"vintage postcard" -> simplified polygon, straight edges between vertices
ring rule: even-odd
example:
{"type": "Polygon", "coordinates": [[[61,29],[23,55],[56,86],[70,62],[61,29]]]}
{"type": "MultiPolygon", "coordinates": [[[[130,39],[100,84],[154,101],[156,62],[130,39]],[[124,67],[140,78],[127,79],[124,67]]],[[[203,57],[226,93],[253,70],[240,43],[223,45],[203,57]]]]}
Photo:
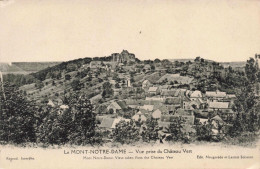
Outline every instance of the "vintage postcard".
{"type": "Polygon", "coordinates": [[[102,169],[137,169],[204,168],[246,169],[260,169],[260,0],[221,0],[217,1],[205,0],[196,1],[192,0],[101,0],[97,1],[85,0],[0,0],[0,169],[18,169],[22,168],[57,169],[91,168],[102,169]]]}

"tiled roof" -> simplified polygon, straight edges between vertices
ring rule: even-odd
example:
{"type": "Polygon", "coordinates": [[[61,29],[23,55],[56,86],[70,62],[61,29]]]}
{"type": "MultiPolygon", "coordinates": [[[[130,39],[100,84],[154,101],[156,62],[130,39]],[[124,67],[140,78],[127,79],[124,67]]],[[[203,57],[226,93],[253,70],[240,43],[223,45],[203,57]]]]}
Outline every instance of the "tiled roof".
{"type": "Polygon", "coordinates": [[[165,102],[166,101],[168,104],[178,105],[176,104],[181,104],[182,101],[181,98],[177,97],[178,98],[173,97],[171,98],[166,98],[165,102]]]}
{"type": "Polygon", "coordinates": [[[158,87],[149,87],[149,90],[147,91],[152,92],[156,92],[158,89],[158,87]]]}
{"type": "Polygon", "coordinates": [[[221,123],[226,123],[221,119],[223,118],[219,118],[221,117],[217,115],[215,116],[210,120],[215,120],[221,123]]]}
{"type": "Polygon", "coordinates": [[[121,121],[130,122],[130,119],[116,118],[116,120],[115,118],[111,127],[113,130],[116,126],[116,124],[117,124],[121,121]]]}
{"type": "Polygon", "coordinates": [[[163,89],[162,88],[161,93],[160,95],[164,96],[168,96],[177,97],[181,95],[181,91],[178,89],[166,90],[168,89],[163,89]]]}
{"type": "Polygon", "coordinates": [[[152,113],[152,117],[155,118],[160,118],[162,114],[162,112],[158,109],[156,110],[152,113]]]}
{"type": "Polygon", "coordinates": [[[119,109],[120,111],[121,108],[119,104],[117,102],[113,101],[108,107],[108,108],[112,108],[110,107],[117,109],[119,109]]]}
{"type": "Polygon", "coordinates": [[[229,107],[229,102],[210,102],[209,104],[209,108],[214,109],[228,109],[229,107]]]}
{"type": "Polygon", "coordinates": [[[148,83],[151,83],[147,80],[144,80],[142,84],[144,85],[148,83]]]}
{"type": "Polygon", "coordinates": [[[209,97],[221,97],[219,98],[223,97],[221,98],[226,97],[226,92],[214,91],[206,91],[206,96],[209,97]]]}
{"type": "Polygon", "coordinates": [[[145,106],[141,106],[140,109],[149,110],[147,111],[152,111],[154,109],[154,105],[143,105],[145,106]]]}
{"type": "Polygon", "coordinates": [[[140,114],[135,114],[132,118],[133,120],[138,121],[140,119],[142,120],[140,121],[145,121],[148,119],[144,116],[146,115],[140,114]]]}
{"type": "Polygon", "coordinates": [[[99,127],[104,128],[115,128],[118,123],[123,120],[124,121],[128,121],[126,122],[130,121],[130,119],[118,118],[103,118],[103,119],[99,127]]]}
{"type": "Polygon", "coordinates": [[[99,127],[106,128],[111,128],[113,124],[114,120],[114,118],[103,118],[103,119],[99,127]]]}
{"type": "Polygon", "coordinates": [[[137,112],[140,114],[148,114],[148,111],[143,109],[141,109],[137,112]]]}
{"type": "Polygon", "coordinates": [[[126,102],[124,101],[117,101],[117,104],[123,109],[127,108],[126,102]]]}
{"type": "Polygon", "coordinates": [[[193,116],[186,116],[172,115],[162,115],[160,121],[163,122],[174,122],[174,120],[180,117],[182,117],[186,120],[186,124],[190,124],[193,125],[194,123],[195,117],[193,116]]]}
{"type": "Polygon", "coordinates": [[[200,91],[196,90],[196,91],[191,92],[190,97],[197,97],[195,98],[200,97],[198,98],[202,97],[202,95],[200,91]]]}

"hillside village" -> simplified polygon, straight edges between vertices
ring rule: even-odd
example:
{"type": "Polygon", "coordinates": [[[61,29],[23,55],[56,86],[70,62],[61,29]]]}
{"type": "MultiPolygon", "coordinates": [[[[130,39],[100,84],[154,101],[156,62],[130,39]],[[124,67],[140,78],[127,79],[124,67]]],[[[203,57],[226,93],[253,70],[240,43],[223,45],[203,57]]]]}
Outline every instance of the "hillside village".
{"type": "MultiPolygon", "coordinates": [[[[35,74],[36,79],[42,79],[30,84],[23,85],[19,88],[32,100],[35,100],[39,105],[48,106],[62,112],[70,108],[65,99],[72,93],[81,94],[86,94],[94,108],[96,114],[97,126],[99,130],[104,131],[111,132],[123,121],[130,123],[130,121],[134,122],[137,127],[140,134],[149,127],[146,122],[152,120],[156,121],[155,130],[159,131],[165,135],[169,134],[170,125],[181,119],[183,124],[181,130],[188,137],[196,133],[196,126],[200,126],[212,123],[211,133],[215,136],[225,135],[235,119],[237,113],[234,109],[234,102],[236,99],[236,87],[243,83],[244,68],[238,67],[234,68],[230,67],[224,68],[221,64],[198,57],[192,62],[190,61],[184,62],[154,59],[154,61],[149,60],[141,61],[132,54],[125,50],[120,53],[115,53],[107,57],[89,59],[89,58],[70,63],[58,69],[48,70],[47,73],[43,71],[35,74]]],[[[255,96],[259,97],[259,91],[256,90],[255,96]]]]}

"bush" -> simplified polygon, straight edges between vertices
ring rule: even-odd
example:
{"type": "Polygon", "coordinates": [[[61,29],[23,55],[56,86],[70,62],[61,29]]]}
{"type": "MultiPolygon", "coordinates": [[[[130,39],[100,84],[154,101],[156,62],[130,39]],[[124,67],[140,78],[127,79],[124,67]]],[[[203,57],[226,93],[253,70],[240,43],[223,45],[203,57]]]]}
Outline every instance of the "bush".
{"type": "Polygon", "coordinates": [[[1,87],[0,92],[0,141],[2,141],[10,143],[18,143],[18,144],[26,142],[34,142],[35,140],[35,130],[34,128],[36,120],[34,115],[35,109],[35,108],[32,103],[27,100],[23,95],[23,93],[18,90],[19,89],[6,83],[5,85],[4,83],[4,90],[3,92],[1,87]]]}
{"type": "Polygon", "coordinates": [[[168,133],[170,133],[172,134],[165,139],[168,141],[180,141],[189,142],[189,135],[185,133],[184,128],[185,123],[185,119],[181,117],[177,117],[179,118],[174,119],[174,121],[170,123],[170,125],[168,129],[167,127],[168,133]]]}
{"type": "Polygon", "coordinates": [[[158,134],[159,129],[157,120],[152,118],[150,120],[149,118],[146,122],[146,126],[148,127],[143,127],[143,130],[141,134],[142,138],[143,141],[146,142],[155,141],[159,139],[158,134]]]}
{"type": "Polygon", "coordinates": [[[139,129],[136,127],[135,126],[133,121],[131,120],[130,122],[122,121],[121,121],[118,123],[113,131],[112,136],[114,141],[123,144],[127,144],[132,143],[139,140],[139,129]]]}

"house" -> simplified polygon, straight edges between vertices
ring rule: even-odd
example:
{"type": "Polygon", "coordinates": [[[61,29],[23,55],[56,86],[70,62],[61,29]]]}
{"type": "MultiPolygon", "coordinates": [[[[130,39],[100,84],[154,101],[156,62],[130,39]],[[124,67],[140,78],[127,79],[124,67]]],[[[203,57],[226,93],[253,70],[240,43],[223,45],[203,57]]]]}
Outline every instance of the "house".
{"type": "Polygon", "coordinates": [[[136,113],[147,114],[149,113],[148,110],[141,109],[136,113]]]}
{"type": "Polygon", "coordinates": [[[154,95],[158,95],[160,91],[159,92],[159,87],[149,87],[148,92],[149,94],[154,95]]]}
{"type": "MultiPolygon", "coordinates": [[[[158,122],[159,127],[162,127],[164,131],[168,132],[167,131],[169,127],[170,125],[170,124],[175,122],[176,119],[177,121],[180,116],[176,115],[162,115],[160,120],[158,122]]],[[[192,128],[192,127],[194,123],[194,116],[189,117],[187,116],[186,118],[184,117],[186,121],[185,122],[183,125],[183,129],[182,127],[183,132],[188,133],[194,133],[195,131],[196,130],[192,128]],[[192,120],[189,120],[190,119],[192,120]]]]}
{"type": "Polygon", "coordinates": [[[139,107],[141,108],[139,109],[147,110],[148,112],[152,112],[154,109],[154,105],[144,105],[139,107]]]}
{"type": "Polygon", "coordinates": [[[214,136],[215,135],[216,135],[220,133],[223,133],[223,131],[218,129],[226,123],[221,119],[221,117],[217,115],[215,116],[214,117],[210,119],[213,126],[212,131],[214,136]]]}
{"type": "Polygon", "coordinates": [[[61,105],[60,108],[66,110],[64,109],[69,109],[69,106],[67,105],[61,105]]]}
{"type": "Polygon", "coordinates": [[[213,102],[209,102],[209,109],[208,107],[209,111],[220,110],[226,110],[231,109],[229,105],[230,105],[230,102],[219,102],[215,101],[213,102]]]}
{"type": "Polygon", "coordinates": [[[102,95],[100,94],[97,95],[91,98],[90,99],[91,104],[97,104],[99,101],[100,100],[102,99],[102,95]]]}
{"type": "Polygon", "coordinates": [[[208,118],[209,116],[209,111],[205,109],[206,110],[196,109],[194,111],[193,109],[194,115],[198,118],[208,118]]]}
{"type": "Polygon", "coordinates": [[[202,95],[201,91],[197,90],[193,91],[189,91],[188,90],[187,95],[190,99],[191,100],[193,101],[198,99],[202,99],[202,95]]]}
{"type": "Polygon", "coordinates": [[[195,118],[200,121],[198,122],[202,125],[208,124],[208,119],[202,118],[195,118]]]}
{"type": "Polygon", "coordinates": [[[172,122],[176,120],[177,118],[182,117],[185,119],[185,124],[193,125],[195,120],[195,117],[192,111],[187,111],[182,109],[178,109],[174,115],[162,115],[160,121],[163,122],[172,122]]]}
{"type": "Polygon", "coordinates": [[[150,102],[155,101],[156,103],[156,100],[159,104],[160,103],[164,101],[164,99],[160,97],[146,97],[145,100],[148,101],[152,101],[150,102]]]}
{"type": "Polygon", "coordinates": [[[194,100],[188,103],[188,106],[186,106],[186,109],[194,110],[194,109],[199,109],[200,108],[200,105],[201,105],[200,102],[198,100],[194,100]],[[187,108],[188,107],[188,108],[187,108]]]}
{"type": "Polygon", "coordinates": [[[125,83],[127,87],[132,87],[131,81],[129,77],[127,79],[126,77],[125,83]]]}
{"type": "Polygon", "coordinates": [[[160,87],[161,91],[164,90],[169,90],[173,87],[170,85],[161,85],[160,87]]]}
{"type": "Polygon", "coordinates": [[[55,105],[53,101],[52,100],[48,100],[47,106],[48,105],[52,107],[55,107],[55,105]]]}
{"type": "Polygon", "coordinates": [[[126,99],[125,102],[127,106],[132,108],[136,109],[143,105],[142,102],[142,100],[136,100],[130,99],[126,99]]]}
{"type": "Polygon", "coordinates": [[[167,104],[173,105],[181,107],[182,101],[181,97],[170,97],[166,98],[164,103],[167,104]]]}
{"type": "Polygon", "coordinates": [[[163,114],[174,114],[176,110],[176,109],[180,108],[173,105],[166,105],[164,104],[158,108],[163,114]]]}
{"type": "Polygon", "coordinates": [[[107,110],[108,110],[112,109],[114,113],[118,111],[118,110],[122,110],[122,108],[119,104],[119,102],[114,101],[113,100],[107,108],[107,110]]]}
{"type": "Polygon", "coordinates": [[[219,115],[217,115],[212,118],[211,119],[212,123],[214,120],[215,123],[224,124],[225,124],[225,123],[219,115]]]}
{"type": "Polygon", "coordinates": [[[145,122],[147,119],[145,115],[140,111],[139,112],[135,114],[132,118],[134,121],[138,121],[145,122]]]}
{"type": "Polygon", "coordinates": [[[152,85],[149,80],[144,80],[142,83],[142,87],[143,89],[147,89],[152,86],[152,85]]]}
{"type": "Polygon", "coordinates": [[[236,95],[234,94],[227,94],[227,98],[231,99],[235,99],[236,97],[236,95]]]}
{"type": "Polygon", "coordinates": [[[102,128],[110,130],[114,129],[119,122],[122,121],[130,122],[130,119],[118,118],[114,118],[106,117],[108,118],[103,118],[101,124],[100,123],[99,127],[102,128]]]}
{"type": "Polygon", "coordinates": [[[167,89],[162,89],[160,95],[160,96],[164,98],[171,97],[177,97],[181,96],[181,90],[177,89],[173,89],[169,90],[167,89]]]}
{"type": "Polygon", "coordinates": [[[103,118],[103,120],[102,120],[100,125],[98,126],[101,128],[111,129],[115,118],[103,118]]]}
{"type": "Polygon", "coordinates": [[[91,61],[90,64],[90,68],[92,69],[96,69],[102,66],[102,62],[100,61],[91,61]]]}
{"type": "Polygon", "coordinates": [[[221,100],[225,98],[227,96],[226,92],[221,92],[217,90],[218,91],[206,91],[205,96],[211,101],[217,100],[221,100]]]}
{"type": "Polygon", "coordinates": [[[151,66],[148,64],[147,64],[142,68],[146,71],[145,72],[151,71],[151,66]]]}
{"type": "Polygon", "coordinates": [[[57,105],[63,105],[63,100],[59,98],[58,97],[55,101],[57,105]]]}
{"type": "Polygon", "coordinates": [[[156,119],[160,119],[162,114],[162,112],[158,109],[156,110],[152,113],[152,117],[156,119]]]}
{"type": "Polygon", "coordinates": [[[125,101],[119,100],[121,101],[117,101],[117,103],[121,108],[123,110],[128,108],[128,107],[125,101]]]}

